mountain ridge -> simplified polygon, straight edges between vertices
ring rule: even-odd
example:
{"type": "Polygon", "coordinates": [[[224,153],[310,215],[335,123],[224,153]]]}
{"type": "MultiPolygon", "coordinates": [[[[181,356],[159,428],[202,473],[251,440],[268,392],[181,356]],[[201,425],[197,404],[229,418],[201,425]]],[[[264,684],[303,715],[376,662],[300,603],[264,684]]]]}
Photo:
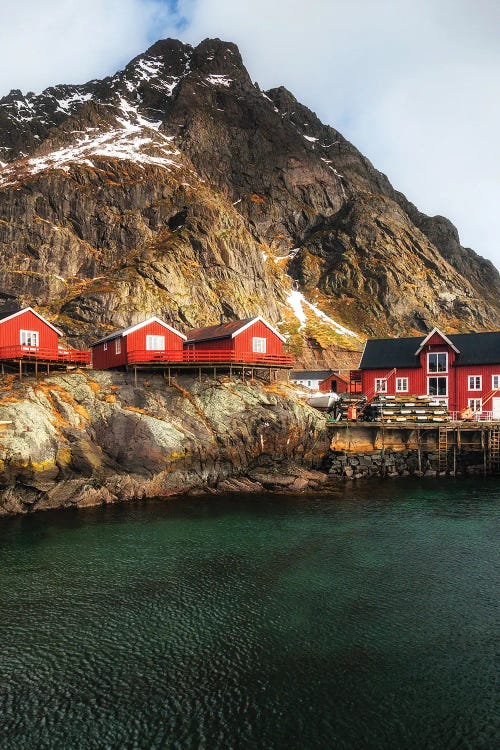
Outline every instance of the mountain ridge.
{"type": "Polygon", "coordinates": [[[38,95],[12,90],[0,103],[0,301],[14,294],[21,303],[36,304],[64,330],[72,342],[80,344],[151,314],[160,314],[174,325],[184,327],[211,323],[223,314],[231,318],[263,314],[290,336],[290,344],[303,363],[335,364],[351,350],[359,350],[366,335],[418,333],[438,324],[451,331],[500,327],[500,277],[493,264],[460,245],[458,231],[445,217],[426,217],[336,129],[323,123],[282,86],[263,93],[251,80],[235,44],[207,39],[194,48],[177,40],[160,40],[111,77],[79,85],[51,87],[38,95]]]}

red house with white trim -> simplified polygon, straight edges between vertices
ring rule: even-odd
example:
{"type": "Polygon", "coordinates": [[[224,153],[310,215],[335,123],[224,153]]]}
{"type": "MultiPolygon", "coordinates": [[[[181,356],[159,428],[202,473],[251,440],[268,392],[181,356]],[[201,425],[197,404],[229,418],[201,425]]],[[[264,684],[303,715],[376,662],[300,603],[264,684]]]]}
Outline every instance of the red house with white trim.
{"type": "Polygon", "coordinates": [[[58,329],[32,308],[28,307],[17,311],[0,314],[0,360],[4,362],[9,360],[40,361],[59,364],[88,364],[90,360],[90,352],[62,346],[59,339],[64,335],[58,329]]]}
{"type": "Polygon", "coordinates": [[[184,346],[185,362],[214,363],[242,363],[256,366],[261,365],[287,368],[292,367],[293,361],[292,356],[284,352],[283,346],[285,342],[285,338],[260,316],[223,323],[189,331],[184,346]]]}
{"type": "Polygon", "coordinates": [[[446,403],[449,411],[459,414],[469,407],[480,418],[491,418],[500,420],[500,331],[494,332],[446,335],[435,327],[426,337],[367,340],[360,364],[362,383],[362,391],[371,401],[376,394],[399,395],[432,395],[446,403]]]}
{"type": "Polygon", "coordinates": [[[98,341],[91,346],[92,354],[92,364],[95,369],[106,369],[126,366],[132,364],[163,362],[183,362],[183,344],[187,337],[157,317],[152,317],[128,328],[118,330],[98,341]]]}

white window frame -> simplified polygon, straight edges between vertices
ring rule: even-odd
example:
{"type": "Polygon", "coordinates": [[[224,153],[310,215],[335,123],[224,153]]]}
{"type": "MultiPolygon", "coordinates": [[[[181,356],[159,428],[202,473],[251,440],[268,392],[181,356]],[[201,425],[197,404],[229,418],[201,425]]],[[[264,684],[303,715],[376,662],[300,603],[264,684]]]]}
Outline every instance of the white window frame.
{"type": "Polygon", "coordinates": [[[469,398],[468,401],[468,407],[472,409],[475,412],[481,413],[482,411],[482,398],[469,398]]]}
{"type": "Polygon", "coordinates": [[[482,375],[468,375],[468,391],[482,391],[482,375]]]}
{"type": "Polygon", "coordinates": [[[492,390],[495,390],[500,389],[500,374],[496,374],[492,375],[492,390]]]}
{"type": "Polygon", "coordinates": [[[121,354],[121,337],[120,339],[119,337],[115,339],[115,353],[116,355],[121,354]]]}
{"type": "Polygon", "coordinates": [[[256,353],[263,354],[267,353],[267,339],[264,337],[252,337],[252,352],[256,353]]]}
{"type": "Polygon", "coordinates": [[[408,393],[409,387],[409,378],[407,377],[397,377],[396,380],[396,392],[399,393],[408,393]]]}
{"type": "Polygon", "coordinates": [[[103,350],[106,351],[108,350],[108,344],[106,341],[103,345],[103,350]]]}
{"type": "Polygon", "coordinates": [[[387,393],[387,378],[375,378],[374,381],[374,389],[375,393],[387,393]]]}
{"type": "Polygon", "coordinates": [[[427,352],[427,372],[433,374],[440,375],[448,373],[448,363],[449,357],[447,352],[438,351],[440,352],[427,352]],[[440,370],[430,371],[430,356],[438,356],[440,355],[444,355],[446,359],[445,370],[440,370]]]}
{"type": "Polygon", "coordinates": [[[146,337],[146,351],[165,351],[165,335],[152,335],[148,334],[146,337]]]}
{"type": "MultiPolygon", "coordinates": [[[[441,375],[436,375],[428,376],[427,381],[427,395],[433,396],[433,398],[441,399],[448,398],[449,394],[448,381],[448,376],[440,374],[441,375]],[[432,394],[430,392],[430,379],[441,379],[445,380],[446,384],[446,394],[438,394],[440,393],[432,394]]],[[[438,389],[436,383],[436,391],[438,389]]]]}
{"type": "Polygon", "coordinates": [[[35,331],[22,329],[20,331],[20,344],[24,347],[35,348],[39,348],[39,331],[35,331]]]}

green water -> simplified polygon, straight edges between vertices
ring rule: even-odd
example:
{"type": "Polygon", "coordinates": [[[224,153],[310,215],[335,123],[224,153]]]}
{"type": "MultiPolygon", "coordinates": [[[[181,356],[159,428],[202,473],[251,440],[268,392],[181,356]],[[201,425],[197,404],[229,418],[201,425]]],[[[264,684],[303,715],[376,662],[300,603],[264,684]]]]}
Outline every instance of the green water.
{"type": "Polygon", "coordinates": [[[500,748],[500,544],[500,487],[498,481],[445,481],[351,484],[328,497],[209,497],[73,512],[48,513],[0,521],[0,749],[172,748],[249,748],[443,750],[500,748]]]}

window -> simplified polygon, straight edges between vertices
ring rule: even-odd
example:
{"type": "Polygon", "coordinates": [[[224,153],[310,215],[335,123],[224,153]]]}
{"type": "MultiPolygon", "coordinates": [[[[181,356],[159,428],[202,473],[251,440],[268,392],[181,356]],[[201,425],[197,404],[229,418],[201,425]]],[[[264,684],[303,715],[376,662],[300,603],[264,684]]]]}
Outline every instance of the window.
{"type": "Polygon", "coordinates": [[[311,380],[308,380],[307,385],[309,387],[311,387],[311,380]]]}
{"type": "Polygon", "coordinates": [[[434,353],[433,351],[428,354],[428,372],[447,372],[448,368],[448,354],[445,352],[434,353]]]}
{"type": "Polygon", "coordinates": [[[150,351],[153,350],[157,351],[160,350],[162,351],[165,350],[165,337],[157,335],[146,335],[146,350],[150,351]]]}
{"type": "Polygon", "coordinates": [[[468,379],[468,390],[482,390],[482,376],[471,375],[468,379]]]}
{"type": "Polygon", "coordinates": [[[20,342],[22,346],[33,347],[39,347],[39,331],[20,330],[20,342]]]}
{"type": "Polygon", "coordinates": [[[500,374],[497,374],[492,376],[492,389],[500,389],[500,374]]]}
{"type": "Polygon", "coordinates": [[[116,340],[115,338],[115,354],[120,354],[121,352],[121,338],[117,338],[116,340]]]}
{"type": "Polygon", "coordinates": [[[480,398],[469,398],[468,401],[468,406],[475,412],[481,412],[482,410],[482,399],[480,398]]]}
{"type": "Polygon", "coordinates": [[[108,347],[108,345],[106,341],[103,345],[103,350],[106,351],[107,351],[108,347]]]}
{"type": "Polygon", "coordinates": [[[253,337],[252,342],[252,351],[256,353],[266,353],[267,349],[267,338],[253,337]]]}
{"type": "Polygon", "coordinates": [[[374,387],[375,393],[386,393],[387,391],[387,379],[385,378],[376,378],[374,387]]]}
{"type": "Polygon", "coordinates": [[[447,386],[448,382],[448,377],[428,377],[428,395],[435,396],[447,396],[448,394],[447,386]]]}
{"type": "Polygon", "coordinates": [[[396,378],[396,392],[408,392],[408,378],[406,377],[400,377],[396,378]]]}

